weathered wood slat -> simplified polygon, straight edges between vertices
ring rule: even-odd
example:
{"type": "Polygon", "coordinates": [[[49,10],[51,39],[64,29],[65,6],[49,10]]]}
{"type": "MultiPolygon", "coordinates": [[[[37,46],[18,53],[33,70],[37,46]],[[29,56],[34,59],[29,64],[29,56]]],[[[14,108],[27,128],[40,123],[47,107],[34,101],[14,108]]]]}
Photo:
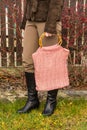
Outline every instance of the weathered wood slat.
{"type": "Polygon", "coordinates": [[[16,0],[17,11],[16,14],[17,18],[16,16],[16,40],[17,38],[16,43],[17,55],[16,53],[17,59],[17,66],[20,66],[22,63],[22,45],[21,32],[20,27],[22,16],[21,3],[20,1],[16,0]],[[18,14],[17,15],[17,13],[18,13],[18,14]]]}
{"type": "Polygon", "coordinates": [[[2,2],[0,2],[0,6],[1,18],[1,60],[2,66],[7,66],[7,61],[6,48],[6,26],[5,13],[5,4],[2,2]]]}
{"type": "Polygon", "coordinates": [[[84,33],[84,44],[87,45],[87,0],[85,0],[85,20],[84,33]]]}
{"type": "Polygon", "coordinates": [[[62,15],[62,34],[63,42],[62,46],[65,47],[67,44],[68,32],[68,28],[66,28],[65,21],[67,21],[68,11],[69,6],[68,8],[69,2],[69,0],[66,0],[64,3],[64,5],[62,15]]]}
{"type": "Polygon", "coordinates": [[[12,0],[8,0],[9,5],[8,8],[8,41],[9,55],[9,66],[14,66],[14,27],[15,23],[14,18],[15,17],[14,4],[12,0]]]}
{"type": "Polygon", "coordinates": [[[82,44],[83,30],[83,21],[82,23],[81,19],[83,16],[83,8],[84,0],[78,0],[77,3],[77,12],[76,10],[77,14],[77,18],[75,19],[77,19],[76,28],[76,42],[77,48],[75,60],[75,64],[81,64],[81,48],[82,44]]]}
{"type": "Polygon", "coordinates": [[[87,60],[87,0],[85,0],[85,18],[84,31],[84,46],[85,44],[86,48],[84,48],[84,54],[86,57],[87,60]]]}

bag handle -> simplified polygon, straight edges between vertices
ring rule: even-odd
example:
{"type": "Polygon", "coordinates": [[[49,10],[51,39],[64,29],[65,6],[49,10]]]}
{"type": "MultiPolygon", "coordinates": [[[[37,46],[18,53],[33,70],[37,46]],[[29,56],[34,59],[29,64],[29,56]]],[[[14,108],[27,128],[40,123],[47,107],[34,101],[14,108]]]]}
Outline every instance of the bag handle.
{"type": "MultiPolygon", "coordinates": [[[[42,40],[45,36],[45,33],[42,33],[39,39],[39,46],[42,47],[43,45],[42,40]]],[[[61,45],[62,43],[62,36],[58,34],[57,33],[58,39],[58,44],[61,45]]]]}

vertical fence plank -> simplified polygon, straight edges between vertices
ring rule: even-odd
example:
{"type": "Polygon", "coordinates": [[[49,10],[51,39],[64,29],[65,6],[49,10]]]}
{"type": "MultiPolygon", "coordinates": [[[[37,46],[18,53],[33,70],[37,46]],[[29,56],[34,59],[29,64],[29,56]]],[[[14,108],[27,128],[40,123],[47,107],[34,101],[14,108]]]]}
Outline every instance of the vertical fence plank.
{"type": "Polygon", "coordinates": [[[84,33],[84,43],[87,47],[87,0],[85,0],[85,20],[84,33]]]}
{"type": "Polygon", "coordinates": [[[0,2],[0,68],[1,66],[1,0],[0,2]]]}
{"type": "Polygon", "coordinates": [[[70,21],[69,32],[69,44],[73,49],[71,51],[72,63],[75,64],[75,58],[76,54],[75,56],[75,50],[74,46],[76,46],[76,20],[75,22],[76,18],[76,4],[77,0],[72,1],[74,0],[70,0],[70,15],[69,13],[70,17],[70,21]]]}
{"type": "Polygon", "coordinates": [[[77,35],[78,33],[77,37],[77,41],[78,49],[80,49],[81,44],[82,46],[82,41],[83,27],[83,21],[82,23],[81,19],[83,16],[84,15],[83,10],[84,0],[78,0],[77,13],[78,11],[78,17],[77,30],[77,35]]]}
{"type": "Polygon", "coordinates": [[[16,6],[17,8],[16,17],[17,15],[16,20],[16,51],[17,55],[16,53],[17,59],[17,66],[20,66],[22,63],[22,43],[21,34],[20,27],[22,16],[22,12],[21,3],[22,5],[21,0],[20,1],[16,0],[16,6]]]}
{"type": "Polygon", "coordinates": [[[14,66],[14,24],[15,24],[13,19],[14,15],[14,4],[12,0],[8,0],[8,5],[9,3],[8,8],[8,45],[9,55],[8,59],[9,57],[9,66],[14,66]]]}
{"type": "Polygon", "coordinates": [[[7,66],[7,60],[6,47],[6,25],[5,12],[5,5],[3,1],[1,2],[3,3],[0,2],[1,18],[1,58],[2,66],[5,66],[3,67],[7,66]]]}
{"type": "Polygon", "coordinates": [[[84,31],[84,49],[85,47],[84,52],[86,63],[87,65],[87,0],[85,0],[85,18],[84,31]]]}
{"type": "Polygon", "coordinates": [[[64,48],[67,44],[68,30],[68,28],[66,28],[65,21],[67,22],[68,12],[69,6],[68,8],[69,4],[69,0],[65,0],[67,1],[64,1],[64,5],[62,13],[62,32],[63,42],[62,46],[64,46],[64,48]],[[66,14],[66,15],[65,16],[65,14],[66,14]]]}
{"type": "Polygon", "coordinates": [[[81,64],[81,52],[82,42],[83,28],[83,24],[81,20],[81,19],[83,16],[83,6],[84,0],[77,0],[77,4],[76,11],[77,18],[76,22],[77,20],[76,25],[76,37],[75,35],[76,39],[76,45],[77,49],[75,53],[76,53],[75,62],[75,64],[81,64]]]}

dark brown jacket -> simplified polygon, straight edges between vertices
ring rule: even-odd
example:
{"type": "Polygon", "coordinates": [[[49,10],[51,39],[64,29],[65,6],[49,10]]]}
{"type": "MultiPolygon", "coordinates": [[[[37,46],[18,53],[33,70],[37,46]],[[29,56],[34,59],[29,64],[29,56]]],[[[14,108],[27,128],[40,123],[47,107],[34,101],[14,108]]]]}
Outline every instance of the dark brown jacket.
{"type": "Polygon", "coordinates": [[[46,22],[45,26],[44,31],[47,32],[51,33],[56,34],[56,23],[58,20],[59,22],[61,18],[61,14],[63,5],[63,0],[26,0],[26,4],[25,8],[24,15],[21,27],[22,30],[23,28],[24,30],[25,26],[27,20],[31,21],[42,22],[46,22]]]}

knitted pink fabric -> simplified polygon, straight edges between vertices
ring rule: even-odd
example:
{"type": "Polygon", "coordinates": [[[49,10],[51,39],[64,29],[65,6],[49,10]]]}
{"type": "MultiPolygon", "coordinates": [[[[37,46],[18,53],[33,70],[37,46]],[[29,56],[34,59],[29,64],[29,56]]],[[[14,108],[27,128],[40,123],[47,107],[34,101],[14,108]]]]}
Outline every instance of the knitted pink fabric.
{"type": "Polygon", "coordinates": [[[36,87],[37,90],[50,90],[62,88],[69,85],[69,81],[67,65],[67,61],[69,53],[69,50],[64,48],[61,46],[56,44],[56,45],[45,47],[39,47],[39,49],[32,55],[34,63],[35,71],[36,87]]]}

